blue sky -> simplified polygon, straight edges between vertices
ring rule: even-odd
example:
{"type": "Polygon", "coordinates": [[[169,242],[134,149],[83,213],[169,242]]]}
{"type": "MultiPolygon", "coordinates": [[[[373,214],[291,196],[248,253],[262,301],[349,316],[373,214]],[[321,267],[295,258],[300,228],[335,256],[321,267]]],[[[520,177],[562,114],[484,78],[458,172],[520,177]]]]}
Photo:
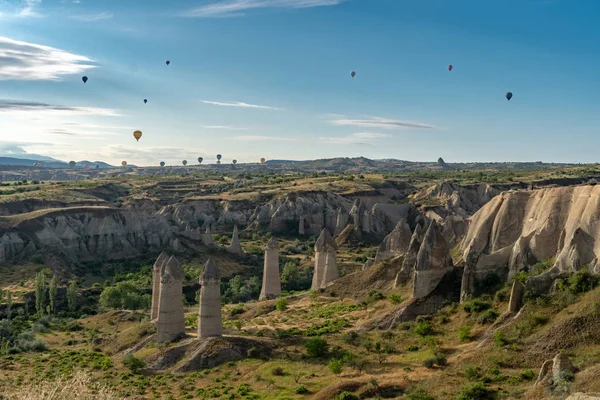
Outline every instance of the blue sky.
{"type": "Polygon", "coordinates": [[[0,153],[31,152],[68,160],[102,160],[116,164],[123,160],[140,165],[175,164],[201,156],[209,163],[221,152],[224,161],[254,162],[260,159],[310,159],[341,156],[416,160],[477,161],[521,161],[598,162],[600,114],[600,2],[594,0],[74,0],[0,0],[0,153]],[[138,143],[131,134],[135,128],[145,133],[138,143]],[[510,103],[503,97],[508,90],[515,94],[510,103]],[[86,85],[80,80],[83,75],[90,77],[86,85]]]}

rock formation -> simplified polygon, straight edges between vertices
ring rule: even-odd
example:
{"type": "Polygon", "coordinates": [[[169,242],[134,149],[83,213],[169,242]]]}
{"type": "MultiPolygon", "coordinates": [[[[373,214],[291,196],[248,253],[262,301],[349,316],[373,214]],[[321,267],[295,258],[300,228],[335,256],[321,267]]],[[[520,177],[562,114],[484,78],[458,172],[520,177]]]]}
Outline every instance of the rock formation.
{"type": "Polygon", "coordinates": [[[546,385],[550,383],[550,379],[555,384],[564,380],[567,373],[572,374],[575,372],[575,368],[569,359],[568,356],[562,353],[558,353],[553,360],[546,360],[541,367],[536,384],[537,385],[546,385]]]}
{"type": "Polygon", "coordinates": [[[156,328],[157,328],[156,339],[159,342],[169,342],[181,337],[185,334],[185,320],[183,308],[182,293],[182,286],[185,278],[185,274],[183,269],[174,256],[165,261],[162,265],[160,273],[160,289],[159,294],[160,298],[156,328]]]}
{"type": "Polygon", "coordinates": [[[328,230],[323,229],[314,246],[315,256],[315,267],[311,289],[318,289],[326,287],[331,282],[339,277],[336,259],[336,254],[337,246],[328,230]]]}
{"type": "Polygon", "coordinates": [[[466,217],[474,213],[496,196],[502,192],[485,183],[481,183],[470,186],[462,186],[455,184],[446,182],[442,182],[420,191],[411,197],[418,202],[427,200],[430,201],[437,199],[440,206],[445,208],[449,211],[462,217],[466,217]]]}
{"type": "Polygon", "coordinates": [[[221,276],[219,268],[211,257],[206,264],[203,272],[200,277],[200,283],[201,287],[200,292],[198,322],[198,338],[217,336],[222,336],[222,330],[221,300],[220,285],[221,276]]]}
{"type": "Polygon", "coordinates": [[[204,235],[202,237],[203,244],[206,246],[209,246],[213,244],[212,236],[211,231],[210,225],[207,225],[205,231],[204,235]]]}
{"type": "Polygon", "coordinates": [[[267,244],[265,249],[264,264],[263,279],[261,292],[258,300],[265,300],[277,298],[281,295],[281,286],[279,268],[279,249],[277,240],[273,237],[271,237],[267,244]]]}
{"type": "Polygon", "coordinates": [[[417,224],[410,241],[401,269],[398,273],[395,280],[394,286],[397,287],[411,280],[417,261],[417,257],[425,234],[425,230],[421,224],[417,224]]]}
{"type": "Polygon", "coordinates": [[[506,192],[494,198],[471,217],[468,231],[460,246],[465,261],[475,280],[483,279],[487,274],[495,274],[504,279],[510,279],[517,273],[540,261],[555,257],[556,261],[552,269],[538,278],[534,277],[529,279],[526,289],[548,286],[553,276],[563,271],[577,271],[587,264],[592,272],[600,273],[600,264],[597,259],[600,254],[600,242],[594,238],[600,237],[600,185],[558,187],[524,191],[506,192]]]}
{"type": "Polygon", "coordinates": [[[418,253],[415,268],[413,287],[413,297],[418,298],[423,298],[430,294],[438,285],[444,276],[453,269],[453,265],[448,246],[441,232],[440,228],[435,221],[431,221],[424,238],[418,253]]]}
{"type": "Polygon", "coordinates": [[[337,211],[335,233],[336,236],[340,234],[344,229],[348,223],[348,215],[343,208],[343,207],[340,206],[337,211]]]}
{"type": "Polygon", "coordinates": [[[152,275],[152,295],[151,318],[152,321],[158,317],[158,313],[160,301],[160,291],[161,269],[163,265],[169,258],[167,254],[163,250],[158,257],[153,266],[152,275]]]}
{"type": "Polygon", "coordinates": [[[244,253],[239,241],[239,237],[237,225],[235,225],[233,231],[232,240],[230,245],[227,250],[232,254],[243,255],[244,253]]]}
{"type": "Polygon", "coordinates": [[[299,227],[298,232],[300,236],[306,235],[305,234],[305,220],[304,216],[300,216],[299,221],[299,227]]]}
{"type": "Polygon", "coordinates": [[[380,245],[374,261],[379,262],[400,255],[406,254],[408,250],[412,237],[412,233],[408,224],[403,218],[396,226],[392,232],[386,236],[380,245]]]}
{"type": "Polygon", "coordinates": [[[523,302],[523,298],[525,293],[525,287],[519,280],[515,280],[512,287],[509,304],[509,312],[516,313],[519,311],[522,306],[523,302]]]}

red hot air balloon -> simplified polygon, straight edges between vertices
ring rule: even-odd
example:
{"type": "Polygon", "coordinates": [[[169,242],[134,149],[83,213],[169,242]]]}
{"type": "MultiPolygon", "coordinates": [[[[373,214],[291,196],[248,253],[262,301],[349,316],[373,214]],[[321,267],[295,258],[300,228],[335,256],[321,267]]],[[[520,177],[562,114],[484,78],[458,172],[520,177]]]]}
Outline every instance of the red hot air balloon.
{"type": "Polygon", "coordinates": [[[264,159],[266,158],[261,158],[260,161],[261,164],[264,164],[266,160],[264,159]]]}
{"type": "Polygon", "coordinates": [[[448,65],[448,70],[451,71],[452,71],[453,67],[453,65],[448,65]]]}

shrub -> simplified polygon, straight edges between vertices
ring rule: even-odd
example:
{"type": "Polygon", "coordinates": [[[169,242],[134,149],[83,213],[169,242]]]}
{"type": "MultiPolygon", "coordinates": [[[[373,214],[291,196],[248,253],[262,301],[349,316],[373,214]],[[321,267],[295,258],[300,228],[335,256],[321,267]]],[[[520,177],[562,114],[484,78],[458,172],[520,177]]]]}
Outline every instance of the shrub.
{"type": "Polygon", "coordinates": [[[406,351],[410,352],[414,352],[419,351],[419,346],[413,345],[411,345],[406,348],[406,351]]]}
{"type": "Polygon", "coordinates": [[[456,399],[457,400],[480,400],[493,399],[494,391],[491,390],[485,387],[483,383],[478,382],[466,387],[463,387],[460,392],[456,399]]]}
{"type": "Polygon", "coordinates": [[[425,359],[423,363],[426,368],[432,368],[434,367],[436,362],[435,358],[427,358],[429,359],[425,359]]]}
{"type": "Polygon", "coordinates": [[[285,372],[282,367],[274,367],[272,370],[272,375],[277,376],[284,376],[285,374],[285,372]]]}
{"type": "Polygon", "coordinates": [[[282,312],[286,310],[287,308],[287,302],[285,298],[279,298],[276,303],[276,308],[277,310],[282,312]]]}
{"type": "Polygon", "coordinates": [[[429,396],[427,392],[424,389],[420,388],[412,392],[407,395],[407,400],[435,400],[435,398],[431,396],[429,396]]]}
{"type": "Polygon", "coordinates": [[[481,376],[481,371],[480,367],[476,366],[468,366],[465,370],[465,377],[469,380],[473,381],[479,379],[481,376]]]}
{"type": "Polygon", "coordinates": [[[136,357],[131,354],[129,354],[123,358],[123,363],[129,370],[135,374],[140,370],[144,368],[145,366],[145,362],[141,359],[136,358],[136,357]]]}
{"type": "Polygon", "coordinates": [[[302,395],[303,394],[309,394],[310,392],[304,385],[300,386],[295,389],[295,393],[298,394],[302,395]]]}
{"type": "Polygon", "coordinates": [[[494,322],[497,318],[498,318],[499,314],[495,309],[488,309],[482,314],[477,318],[478,323],[482,324],[486,324],[494,322]]]}
{"type": "Polygon", "coordinates": [[[522,371],[520,374],[521,379],[529,381],[533,380],[535,377],[535,372],[529,369],[528,370],[522,371]]]}
{"type": "Polygon", "coordinates": [[[328,367],[331,372],[336,375],[339,375],[342,371],[342,360],[336,359],[331,359],[328,364],[328,367]]]}
{"type": "Polygon", "coordinates": [[[369,303],[371,303],[384,299],[384,296],[380,291],[373,289],[368,292],[366,300],[369,303]]]}
{"type": "Polygon", "coordinates": [[[509,343],[505,336],[503,332],[498,331],[494,333],[494,343],[499,347],[503,347],[507,345],[509,343]]]}
{"type": "Polygon", "coordinates": [[[415,334],[422,336],[424,336],[431,335],[433,332],[433,328],[430,322],[425,320],[422,321],[421,321],[415,326],[414,330],[415,334]]]}
{"type": "Polygon", "coordinates": [[[504,287],[496,292],[495,296],[495,300],[498,302],[504,302],[508,301],[510,297],[510,292],[512,290],[508,287],[504,287]]]}
{"type": "Polygon", "coordinates": [[[435,363],[440,366],[443,366],[447,365],[447,359],[444,355],[440,354],[436,354],[434,358],[435,359],[435,363]]]}
{"type": "Polygon", "coordinates": [[[359,400],[361,399],[357,396],[350,393],[346,391],[339,393],[338,396],[335,398],[338,400],[359,400]]]}
{"type": "Polygon", "coordinates": [[[392,293],[388,295],[388,300],[393,304],[398,304],[402,303],[405,299],[403,296],[397,293],[392,293]]]}
{"type": "Polygon", "coordinates": [[[471,327],[467,325],[463,326],[461,326],[458,331],[458,336],[460,341],[463,342],[467,342],[471,340],[471,335],[470,330],[471,332],[471,327]]]}
{"type": "Polygon", "coordinates": [[[492,307],[492,303],[488,301],[484,301],[477,299],[475,299],[468,302],[463,303],[462,307],[464,311],[470,314],[471,313],[478,313],[489,309],[492,307]]]}
{"type": "Polygon", "coordinates": [[[308,340],[305,345],[306,350],[309,355],[313,357],[322,357],[327,354],[329,350],[329,346],[326,340],[319,337],[315,337],[308,340]]]}

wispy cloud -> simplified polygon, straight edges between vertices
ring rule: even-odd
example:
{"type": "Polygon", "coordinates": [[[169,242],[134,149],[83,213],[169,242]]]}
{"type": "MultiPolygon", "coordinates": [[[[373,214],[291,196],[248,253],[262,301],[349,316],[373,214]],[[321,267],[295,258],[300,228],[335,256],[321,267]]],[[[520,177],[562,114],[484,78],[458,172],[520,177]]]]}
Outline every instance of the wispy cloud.
{"type": "Polygon", "coordinates": [[[277,110],[281,110],[281,108],[279,108],[268,106],[252,104],[250,104],[242,102],[220,102],[214,101],[204,100],[202,101],[205,105],[206,104],[221,106],[232,107],[247,108],[262,109],[277,110]]]}
{"type": "Polygon", "coordinates": [[[373,132],[358,132],[348,136],[340,137],[319,137],[320,140],[330,144],[347,145],[373,146],[372,142],[378,139],[387,138],[393,135],[388,134],[373,132]]]}
{"type": "Polygon", "coordinates": [[[232,17],[244,15],[246,11],[257,9],[266,8],[297,9],[324,6],[331,6],[341,4],[344,0],[222,0],[186,11],[181,15],[188,17],[201,17],[205,18],[216,17],[232,17]]]}
{"type": "Polygon", "coordinates": [[[248,128],[240,127],[229,126],[217,125],[212,125],[208,126],[204,126],[204,128],[209,129],[228,130],[248,130],[248,128]]]}
{"type": "Polygon", "coordinates": [[[334,125],[347,126],[351,126],[370,127],[388,129],[410,128],[423,129],[435,129],[434,127],[425,123],[401,120],[397,120],[378,117],[369,117],[366,119],[353,119],[339,118],[330,120],[329,123],[334,125]]]}
{"type": "Polygon", "coordinates": [[[96,66],[87,64],[93,61],[87,57],[70,53],[66,51],[47,46],[19,41],[0,36],[0,80],[56,80],[62,75],[79,74],[96,66]]]}
{"type": "Polygon", "coordinates": [[[60,114],[87,115],[112,116],[123,116],[116,111],[116,110],[103,108],[85,107],[79,107],[56,105],[38,102],[15,100],[6,100],[0,99],[0,113],[22,113],[33,112],[37,113],[42,112],[48,112],[60,114]]]}
{"type": "Polygon", "coordinates": [[[46,130],[47,133],[53,135],[75,136],[86,137],[103,137],[109,135],[116,135],[116,133],[112,132],[95,131],[75,130],[65,129],[61,129],[55,128],[57,129],[50,129],[46,130]]]}
{"type": "Polygon", "coordinates": [[[43,17],[37,10],[40,4],[41,4],[41,0],[0,0],[0,18],[4,17],[15,18],[20,18],[43,17]]]}
{"type": "Polygon", "coordinates": [[[232,137],[232,139],[242,141],[294,141],[297,139],[292,138],[288,138],[273,136],[248,135],[244,136],[236,136],[232,137]]]}
{"type": "Polygon", "coordinates": [[[114,15],[113,13],[106,12],[102,12],[102,13],[87,15],[75,15],[68,17],[71,19],[79,21],[88,22],[93,22],[102,20],[111,19],[115,16],[114,15]]]}

